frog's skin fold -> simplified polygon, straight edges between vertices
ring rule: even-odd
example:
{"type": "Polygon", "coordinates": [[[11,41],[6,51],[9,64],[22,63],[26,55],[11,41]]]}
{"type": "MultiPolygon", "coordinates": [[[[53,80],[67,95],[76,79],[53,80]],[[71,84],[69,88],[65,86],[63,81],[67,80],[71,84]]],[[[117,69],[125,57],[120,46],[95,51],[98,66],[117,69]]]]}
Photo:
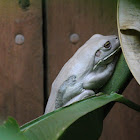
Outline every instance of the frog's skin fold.
{"type": "Polygon", "coordinates": [[[108,81],[112,74],[114,70],[117,59],[117,53],[120,49],[120,45],[118,37],[114,35],[108,36],[104,36],[99,34],[95,34],[81,47],[76,52],[63,67],[58,75],[54,81],[52,85],[51,92],[46,108],[45,113],[48,113],[54,111],[54,110],[63,106],[66,106],[75,102],[81,100],[90,96],[95,96],[95,95],[100,88],[108,81]]]}

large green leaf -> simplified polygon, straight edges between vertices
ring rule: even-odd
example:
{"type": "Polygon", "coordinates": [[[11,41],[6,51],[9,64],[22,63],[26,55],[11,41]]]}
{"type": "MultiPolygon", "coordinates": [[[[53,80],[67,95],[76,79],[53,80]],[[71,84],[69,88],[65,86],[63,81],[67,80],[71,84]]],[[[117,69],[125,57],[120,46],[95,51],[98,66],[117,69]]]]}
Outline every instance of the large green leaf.
{"type": "MultiPolygon", "coordinates": [[[[92,133],[91,135],[93,136],[92,139],[94,140],[94,136],[96,140],[100,136],[100,132],[102,128],[102,126],[103,116],[98,108],[99,108],[108,103],[114,101],[120,101],[131,107],[132,107],[137,110],[140,111],[140,106],[138,106],[125,99],[124,98],[123,96],[115,93],[110,93],[112,94],[108,94],[102,95],[98,97],[92,97],[87,99],[73,104],[67,107],[62,108],[55,111],[46,115],[42,116],[35,120],[21,127],[21,131],[23,131],[24,135],[31,140],[56,140],[60,138],[61,138],[61,136],[70,125],[76,121],[76,120],[90,112],[97,110],[97,112],[101,115],[97,116],[94,116],[97,121],[97,124],[100,126],[98,128],[97,125],[93,126],[92,133]],[[95,130],[99,130],[98,136],[96,133],[97,131],[95,130]],[[97,118],[97,117],[99,117],[99,123],[97,118]]],[[[82,138],[79,134],[79,139],[83,139],[82,138]]],[[[88,138],[90,139],[92,137],[87,137],[88,140],[88,138]]],[[[94,111],[93,114],[96,114],[94,111]]],[[[88,120],[87,120],[87,121],[91,122],[88,120]]]]}
{"type": "MultiPolygon", "coordinates": [[[[77,137],[74,137],[74,139],[91,139],[96,140],[99,138],[102,128],[102,124],[103,116],[101,111],[100,108],[101,107],[106,104],[113,101],[117,101],[127,105],[128,106],[140,112],[140,106],[135,104],[130,101],[126,99],[121,95],[114,93],[110,93],[112,94],[106,94],[96,97],[92,97],[82,101],[80,101],[71,105],[67,107],[62,108],[55,111],[46,115],[44,115],[35,120],[32,121],[19,129],[19,127],[17,123],[14,119],[10,118],[1,126],[0,127],[0,139],[3,140],[50,140],[65,139],[69,140],[71,137],[71,135],[67,136],[65,132],[62,138],[62,135],[69,126],[82,116],[87,114],[88,112],[88,118],[91,120],[86,120],[88,123],[91,122],[92,129],[90,135],[86,135],[86,131],[83,131],[83,134],[81,134],[77,137]],[[81,138],[81,135],[85,136],[81,138]]],[[[88,127],[87,123],[84,128],[88,127]]],[[[82,119],[85,121],[85,118],[82,119]]],[[[73,128],[72,126],[71,129],[73,128]]]]}

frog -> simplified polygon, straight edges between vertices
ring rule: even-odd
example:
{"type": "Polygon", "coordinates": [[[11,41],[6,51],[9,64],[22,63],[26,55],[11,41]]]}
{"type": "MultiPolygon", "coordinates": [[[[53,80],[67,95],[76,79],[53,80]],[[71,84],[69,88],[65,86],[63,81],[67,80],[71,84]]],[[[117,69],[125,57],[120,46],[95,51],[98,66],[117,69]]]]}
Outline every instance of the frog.
{"type": "Polygon", "coordinates": [[[99,34],[95,34],[83,45],[79,48],[76,52],[66,63],[62,68],[56,78],[52,84],[50,97],[49,97],[47,105],[45,110],[45,114],[46,114],[55,110],[59,108],[67,106],[74,103],[92,96],[96,96],[100,91],[101,87],[104,86],[111,77],[114,71],[118,58],[118,53],[120,50],[120,42],[117,36],[116,35],[112,35],[106,36],[99,34]]]}

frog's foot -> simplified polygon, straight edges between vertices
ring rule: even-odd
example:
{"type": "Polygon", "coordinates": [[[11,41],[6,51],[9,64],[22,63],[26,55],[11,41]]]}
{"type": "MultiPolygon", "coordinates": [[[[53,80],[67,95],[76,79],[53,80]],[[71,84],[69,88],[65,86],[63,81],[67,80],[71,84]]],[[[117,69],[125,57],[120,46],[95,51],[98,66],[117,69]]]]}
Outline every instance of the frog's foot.
{"type": "Polygon", "coordinates": [[[95,96],[96,95],[94,91],[92,90],[86,90],[84,89],[81,94],[80,94],[73,98],[65,104],[62,106],[67,106],[75,102],[82,100],[91,96],[95,96]]]}

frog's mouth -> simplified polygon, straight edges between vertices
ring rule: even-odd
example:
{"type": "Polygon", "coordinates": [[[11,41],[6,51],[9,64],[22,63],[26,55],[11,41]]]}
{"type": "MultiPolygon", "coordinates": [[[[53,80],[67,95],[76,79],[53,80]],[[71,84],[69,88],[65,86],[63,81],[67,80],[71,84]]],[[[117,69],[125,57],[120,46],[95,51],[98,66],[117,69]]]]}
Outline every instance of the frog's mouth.
{"type": "Polygon", "coordinates": [[[107,56],[105,57],[101,60],[97,62],[93,68],[94,71],[99,65],[106,65],[110,63],[114,60],[114,58],[118,52],[119,52],[121,47],[119,45],[119,47],[107,56]]]}

